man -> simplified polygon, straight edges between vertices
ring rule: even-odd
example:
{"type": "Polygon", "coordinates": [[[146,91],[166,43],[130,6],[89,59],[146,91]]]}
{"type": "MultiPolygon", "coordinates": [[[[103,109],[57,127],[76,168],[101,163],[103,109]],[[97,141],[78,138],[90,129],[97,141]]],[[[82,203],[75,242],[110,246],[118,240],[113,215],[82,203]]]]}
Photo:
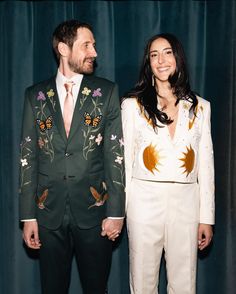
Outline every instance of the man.
{"type": "Polygon", "coordinates": [[[84,293],[89,294],[104,294],[106,287],[111,261],[112,243],[118,236],[122,228],[124,212],[124,187],[123,144],[119,100],[116,85],[107,80],[92,76],[95,60],[97,56],[94,37],[90,25],[73,20],[69,20],[59,25],[53,33],[53,45],[55,53],[59,61],[57,76],[26,89],[23,119],[21,151],[21,164],[20,217],[24,223],[23,232],[23,239],[28,247],[34,249],[40,249],[40,266],[42,290],[43,294],[63,294],[68,293],[72,257],[75,252],[81,282],[84,293]]]}

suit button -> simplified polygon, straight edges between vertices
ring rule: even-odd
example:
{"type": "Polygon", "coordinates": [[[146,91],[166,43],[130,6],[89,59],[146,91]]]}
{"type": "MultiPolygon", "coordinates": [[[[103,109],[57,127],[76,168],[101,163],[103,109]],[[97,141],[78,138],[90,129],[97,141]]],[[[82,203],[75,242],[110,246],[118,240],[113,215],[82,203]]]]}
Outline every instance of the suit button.
{"type": "Polygon", "coordinates": [[[68,178],[65,176],[63,176],[63,180],[66,180],[68,178]]]}

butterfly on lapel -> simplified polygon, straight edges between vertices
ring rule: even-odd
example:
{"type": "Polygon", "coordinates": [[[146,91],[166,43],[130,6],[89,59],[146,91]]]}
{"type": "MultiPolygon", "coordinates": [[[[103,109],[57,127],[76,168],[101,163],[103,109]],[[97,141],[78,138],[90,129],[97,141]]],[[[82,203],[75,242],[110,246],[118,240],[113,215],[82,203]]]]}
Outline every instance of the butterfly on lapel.
{"type": "Polygon", "coordinates": [[[53,120],[52,116],[49,116],[45,119],[47,120],[36,119],[36,122],[39,127],[39,128],[41,132],[45,132],[46,130],[50,130],[52,128],[53,124],[52,122],[53,120]]]}
{"type": "Polygon", "coordinates": [[[84,123],[86,126],[90,126],[94,127],[94,128],[98,126],[101,121],[102,117],[102,115],[92,116],[87,112],[85,112],[84,115],[84,123]]]}

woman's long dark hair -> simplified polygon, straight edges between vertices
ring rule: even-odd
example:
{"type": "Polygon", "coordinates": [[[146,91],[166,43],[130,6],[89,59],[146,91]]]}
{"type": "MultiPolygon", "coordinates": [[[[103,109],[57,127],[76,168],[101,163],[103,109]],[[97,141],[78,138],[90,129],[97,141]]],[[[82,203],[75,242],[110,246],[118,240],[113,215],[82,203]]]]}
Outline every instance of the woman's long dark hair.
{"type": "Polygon", "coordinates": [[[196,96],[190,88],[188,71],[186,64],[184,51],[182,45],[174,35],[167,33],[161,33],[163,34],[158,34],[149,39],[144,52],[144,55],[139,77],[139,80],[135,86],[131,91],[126,94],[126,97],[136,97],[139,103],[147,116],[147,119],[151,121],[154,128],[158,127],[157,119],[164,124],[170,124],[172,121],[167,115],[166,113],[162,111],[157,108],[157,97],[158,91],[152,84],[152,72],[150,64],[150,48],[152,44],[156,39],[161,38],[166,39],[170,43],[176,62],[176,70],[174,74],[168,77],[169,82],[173,90],[173,94],[177,97],[176,106],[180,100],[186,100],[192,103],[190,110],[195,114],[195,109],[198,103],[196,96]]]}

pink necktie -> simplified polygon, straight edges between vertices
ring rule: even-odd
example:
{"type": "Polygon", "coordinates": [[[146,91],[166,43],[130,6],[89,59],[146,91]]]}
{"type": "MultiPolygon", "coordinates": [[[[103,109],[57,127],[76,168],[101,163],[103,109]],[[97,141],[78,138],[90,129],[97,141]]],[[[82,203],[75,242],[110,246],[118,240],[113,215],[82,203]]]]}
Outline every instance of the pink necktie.
{"type": "Polygon", "coordinates": [[[64,107],[63,114],[64,124],[67,137],[69,136],[70,129],[73,115],[74,107],[73,97],[72,90],[74,83],[75,82],[71,81],[64,84],[67,93],[66,96],[64,103],[64,107]]]}

